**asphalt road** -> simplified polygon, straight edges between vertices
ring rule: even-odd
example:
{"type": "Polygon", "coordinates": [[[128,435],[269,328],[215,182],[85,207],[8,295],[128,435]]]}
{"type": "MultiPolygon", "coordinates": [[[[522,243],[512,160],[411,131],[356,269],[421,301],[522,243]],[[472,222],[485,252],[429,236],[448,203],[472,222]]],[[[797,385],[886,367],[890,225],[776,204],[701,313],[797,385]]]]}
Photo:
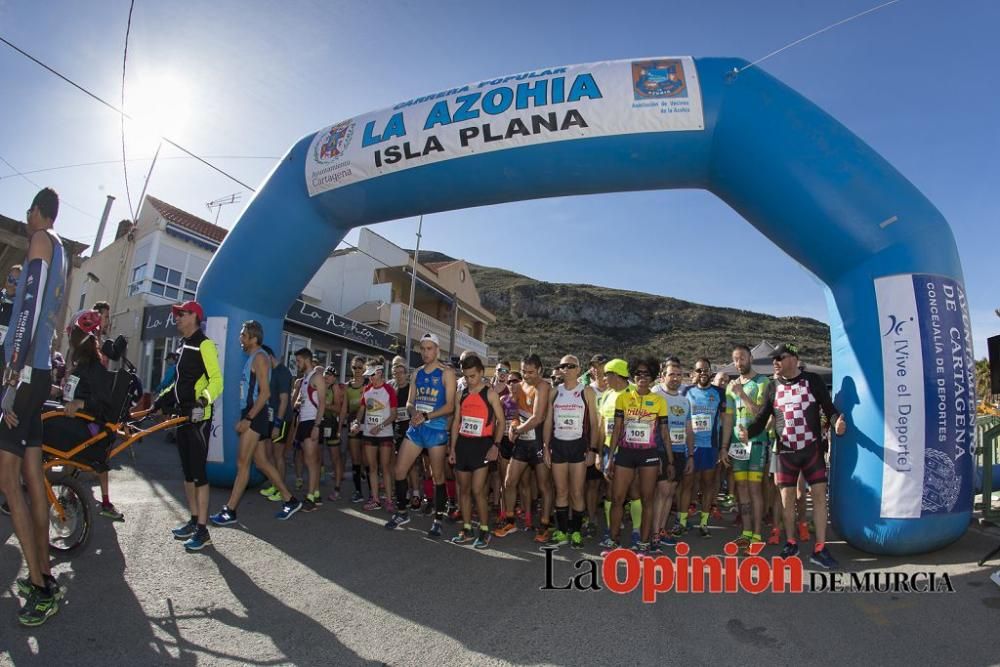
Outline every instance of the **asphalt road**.
{"type": "MultiPolygon", "coordinates": [[[[42,627],[31,630],[18,626],[13,581],[24,574],[8,518],[0,519],[0,664],[89,665],[343,665],[602,664],[768,665],[937,664],[988,665],[1000,662],[1000,589],[988,579],[993,567],[980,568],[974,563],[1000,539],[975,527],[955,545],[935,553],[907,559],[869,556],[834,540],[830,546],[847,570],[931,571],[948,574],[956,592],[935,594],[665,594],[654,604],[643,604],[639,594],[545,590],[545,559],[526,533],[494,541],[491,549],[482,552],[425,537],[429,520],[421,516],[400,532],[384,531],[385,512],[366,513],[342,500],[282,523],[271,518],[276,506],[251,491],[239,511],[240,527],[212,529],[214,546],[199,554],[187,554],[168,532],[187,517],[174,447],[154,439],[139,445],[134,465],[125,454],[122,468],[112,472],[112,497],[128,519],[116,524],[95,516],[95,530],[84,552],[55,566],[54,573],[69,590],[58,614],[42,627]]],[[[718,553],[736,531],[721,527],[712,539],[691,538],[692,554],[718,553]]],[[[559,582],[576,573],[572,562],[582,555],[565,549],[554,566],[559,582]]],[[[227,490],[212,490],[213,512],[226,500],[227,490]]],[[[594,557],[598,549],[590,544],[583,553],[594,557]]]]}

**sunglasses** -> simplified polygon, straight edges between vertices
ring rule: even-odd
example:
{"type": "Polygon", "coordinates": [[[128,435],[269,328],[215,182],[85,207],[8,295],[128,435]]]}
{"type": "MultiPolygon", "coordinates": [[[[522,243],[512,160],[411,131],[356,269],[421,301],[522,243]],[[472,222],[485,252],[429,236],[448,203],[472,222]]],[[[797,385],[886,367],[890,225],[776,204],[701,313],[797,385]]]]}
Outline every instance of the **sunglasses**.
{"type": "Polygon", "coordinates": [[[710,374],[712,370],[708,369],[695,369],[694,372],[698,374],[710,374]]]}
{"type": "Polygon", "coordinates": [[[181,310],[176,312],[178,316],[190,315],[194,314],[193,311],[181,310]]]}
{"type": "Polygon", "coordinates": [[[559,370],[572,370],[580,368],[577,364],[565,363],[566,364],[561,364],[556,367],[559,370]]]}
{"type": "Polygon", "coordinates": [[[509,373],[511,369],[499,367],[496,370],[497,373],[509,373]]]}
{"type": "Polygon", "coordinates": [[[643,378],[641,377],[651,378],[653,374],[647,371],[637,371],[632,374],[636,378],[643,378]]]}
{"type": "Polygon", "coordinates": [[[508,384],[512,384],[519,383],[523,380],[515,378],[509,378],[507,382],[508,384]]]}

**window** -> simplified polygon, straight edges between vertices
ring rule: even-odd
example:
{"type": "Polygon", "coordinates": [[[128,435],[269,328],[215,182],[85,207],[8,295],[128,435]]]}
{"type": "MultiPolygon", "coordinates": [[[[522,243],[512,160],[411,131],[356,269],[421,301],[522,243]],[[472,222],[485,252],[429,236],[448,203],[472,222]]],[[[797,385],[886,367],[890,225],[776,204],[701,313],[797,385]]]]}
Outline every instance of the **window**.
{"type": "Polygon", "coordinates": [[[154,271],[153,277],[155,280],[164,281],[166,280],[168,273],[168,269],[165,267],[160,265],[156,265],[154,271]]]}
{"type": "Polygon", "coordinates": [[[177,288],[168,286],[164,290],[164,296],[177,300],[179,292],[177,288]]]}
{"type": "Polygon", "coordinates": [[[141,264],[133,269],[131,281],[129,282],[134,283],[139,282],[145,278],[146,264],[141,264]]]}
{"type": "MultiPolygon", "coordinates": [[[[182,276],[181,272],[163,265],[156,264],[153,273],[153,280],[150,286],[150,291],[155,294],[159,295],[172,299],[179,299],[181,294],[182,276]]],[[[195,282],[188,280],[187,283],[195,282]]]]}
{"type": "Polygon", "coordinates": [[[185,279],[185,289],[193,292],[197,290],[198,286],[198,281],[189,279],[185,279]]]}
{"type": "Polygon", "coordinates": [[[187,291],[183,292],[183,299],[186,301],[194,300],[196,295],[192,292],[185,292],[187,291]]]}
{"type": "Polygon", "coordinates": [[[157,283],[152,283],[150,289],[151,293],[163,296],[164,292],[164,285],[157,283]]]}

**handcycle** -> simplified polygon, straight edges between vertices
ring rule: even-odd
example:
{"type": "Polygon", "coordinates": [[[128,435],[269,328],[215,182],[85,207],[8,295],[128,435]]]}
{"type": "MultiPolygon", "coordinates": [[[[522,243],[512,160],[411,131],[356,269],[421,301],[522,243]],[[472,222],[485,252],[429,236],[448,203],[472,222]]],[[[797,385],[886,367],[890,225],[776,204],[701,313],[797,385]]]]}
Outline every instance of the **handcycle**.
{"type": "Polygon", "coordinates": [[[90,537],[92,521],[91,490],[80,481],[83,473],[97,474],[108,469],[107,462],[147,436],[181,425],[189,420],[187,416],[170,417],[144,429],[144,423],[153,417],[153,408],[132,412],[133,392],[137,382],[135,367],[123,356],[124,344],[119,354],[123,367],[115,373],[110,405],[119,407],[112,412],[115,420],[101,423],[92,416],[79,411],[72,417],[66,416],[60,404],[46,404],[56,409],[43,413],[43,459],[44,481],[49,504],[49,545],[55,551],[68,555],[82,548],[90,537]]]}

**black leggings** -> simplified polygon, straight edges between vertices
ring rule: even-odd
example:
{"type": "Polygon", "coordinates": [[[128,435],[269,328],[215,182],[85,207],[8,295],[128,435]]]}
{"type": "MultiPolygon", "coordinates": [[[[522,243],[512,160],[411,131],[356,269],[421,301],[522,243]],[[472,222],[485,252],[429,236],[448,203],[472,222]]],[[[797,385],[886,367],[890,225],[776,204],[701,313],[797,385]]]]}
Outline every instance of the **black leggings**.
{"type": "Polygon", "coordinates": [[[208,483],[206,469],[208,450],[208,444],[211,431],[211,419],[197,424],[186,423],[177,428],[177,444],[180,456],[183,473],[186,482],[192,483],[197,487],[203,486],[208,483]]]}

